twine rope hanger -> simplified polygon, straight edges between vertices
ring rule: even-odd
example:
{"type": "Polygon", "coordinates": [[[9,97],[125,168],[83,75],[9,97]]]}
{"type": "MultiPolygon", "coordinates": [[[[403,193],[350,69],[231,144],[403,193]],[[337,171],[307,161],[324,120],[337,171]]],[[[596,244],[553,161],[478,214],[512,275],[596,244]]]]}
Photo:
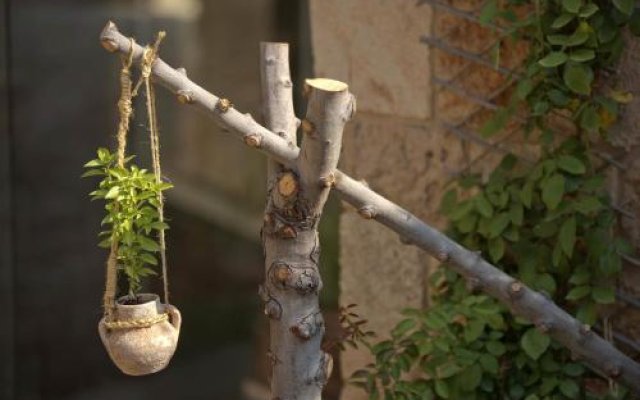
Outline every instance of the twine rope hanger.
{"type": "MultiPolygon", "coordinates": [[[[127,139],[130,125],[130,120],[133,113],[132,99],[136,96],[142,84],[145,86],[147,115],[149,128],[152,164],[156,183],[161,183],[162,179],[160,163],[159,140],[154,87],[151,82],[152,67],[157,57],[159,45],[166,35],[162,30],[158,34],[154,45],[146,47],[141,58],[141,75],[134,88],[131,77],[131,67],[133,60],[134,39],[130,37],[130,49],[127,56],[121,56],[122,66],[120,72],[120,84],[121,94],[118,102],[119,118],[120,118],[117,135],[117,166],[124,168],[127,139]]],[[[115,307],[117,288],[117,262],[118,244],[114,233],[107,262],[104,300],[105,324],[108,329],[119,329],[147,327],[160,322],[169,320],[166,312],[150,318],[124,321],[115,321],[113,314],[115,307]]],[[[165,304],[169,304],[168,271],[166,256],[166,245],[164,229],[160,229],[158,234],[165,304]]],[[[158,194],[158,206],[159,222],[164,223],[164,200],[161,190],[158,194]]]]}

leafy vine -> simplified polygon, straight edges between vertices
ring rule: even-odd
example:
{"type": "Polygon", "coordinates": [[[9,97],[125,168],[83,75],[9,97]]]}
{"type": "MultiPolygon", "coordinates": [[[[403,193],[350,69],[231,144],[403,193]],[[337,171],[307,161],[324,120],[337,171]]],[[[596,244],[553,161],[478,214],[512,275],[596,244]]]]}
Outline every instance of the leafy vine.
{"type": "MultiPolygon", "coordinates": [[[[536,160],[526,160],[509,153],[487,178],[471,173],[459,178],[443,198],[442,210],[450,222],[450,235],[472,250],[477,250],[505,271],[547,295],[586,324],[595,325],[604,306],[615,303],[615,285],[622,268],[621,256],[632,252],[630,245],[616,234],[616,216],[606,190],[602,163],[592,148],[608,140],[609,128],[617,121],[620,106],[631,100],[631,95],[615,87],[609,74],[624,49],[625,30],[640,35],[640,13],[632,0],[503,0],[490,0],[479,15],[481,22],[508,26],[506,40],[525,40],[529,54],[522,67],[511,77],[515,83],[510,99],[479,129],[485,138],[499,133],[514,120],[521,124],[523,139],[539,146],[536,160]],[[571,129],[558,130],[559,123],[571,129]]],[[[353,375],[352,382],[366,390],[372,399],[593,399],[624,398],[626,390],[613,386],[582,365],[568,351],[545,335],[544,329],[514,316],[495,300],[475,292],[457,274],[442,267],[430,278],[434,305],[427,310],[404,310],[405,318],[392,330],[390,339],[368,345],[376,362],[353,375]]]]}

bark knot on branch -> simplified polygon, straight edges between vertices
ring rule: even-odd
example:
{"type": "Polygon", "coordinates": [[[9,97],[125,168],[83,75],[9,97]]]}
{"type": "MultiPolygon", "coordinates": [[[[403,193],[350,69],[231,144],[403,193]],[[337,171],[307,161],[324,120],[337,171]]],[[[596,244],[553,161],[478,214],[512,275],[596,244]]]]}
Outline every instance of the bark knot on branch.
{"type": "Polygon", "coordinates": [[[300,319],[292,326],[290,327],[290,331],[298,338],[304,341],[308,340],[317,334],[324,330],[324,321],[321,312],[316,312],[300,319]]]}
{"type": "Polygon", "coordinates": [[[280,261],[274,263],[270,270],[270,277],[274,286],[282,290],[292,289],[303,295],[318,293],[322,285],[321,278],[315,265],[290,265],[280,261]]]}
{"type": "Polygon", "coordinates": [[[178,102],[182,104],[191,104],[193,101],[193,94],[191,91],[185,90],[178,90],[176,94],[178,102]]]}
{"type": "Polygon", "coordinates": [[[226,113],[229,109],[233,107],[233,106],[232,102],[228,99],[224,98],[220,98],[216,104],[216,109],[220,111],[222,113],[226,113]]]}
{"type": "Polygon", "coordinates": [[[251,147],[255,148],[259,148],[261,144],[261,136],[257,134],[251,134],[244,136],[243,140],[245,144],[251,147]]]}
{"type": "Polygon", "coordinates": [[[375,207],[371,205],[367,205],[358,209],[358,214],[363,218],[368,220],[373,219],[376,217],[377,213],[375,207]]]}

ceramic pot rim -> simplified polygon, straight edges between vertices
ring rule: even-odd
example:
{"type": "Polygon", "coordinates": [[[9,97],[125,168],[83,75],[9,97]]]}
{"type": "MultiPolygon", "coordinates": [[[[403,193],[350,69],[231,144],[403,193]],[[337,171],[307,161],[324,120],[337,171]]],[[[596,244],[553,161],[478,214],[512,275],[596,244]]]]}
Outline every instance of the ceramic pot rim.
{"type": "Polygon", "coordinates": [[[160,303],[160,299],[157,294],[149,293],[141,293],[136,296],[143,301],[136,304],[123,304],[122,302],[128,300],[128,295],[123,296],[117,299],[117,307],[122,308],[131,308],[143,306],[155,302],[160,303]]]}

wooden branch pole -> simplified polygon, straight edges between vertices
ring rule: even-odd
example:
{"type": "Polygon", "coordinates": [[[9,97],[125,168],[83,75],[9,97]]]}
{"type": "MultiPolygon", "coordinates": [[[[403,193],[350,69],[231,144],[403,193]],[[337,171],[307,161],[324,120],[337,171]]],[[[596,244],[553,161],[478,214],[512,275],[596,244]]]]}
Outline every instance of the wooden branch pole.
{"type": "MultiPolygon", "coordinates": [[[[269,161],[268,182],[268,197],[262,232],[265,255],[265,282],[260,291],[265,307],[265,313],[270,319],[270,356],[272,364],[271,393],[274,399],[320,399],[322,390],[331,372],[332,358],[320,349],[325,324],[319,308],[318,294],[322,284],[318,266],[320,250],[317,228],[329,190],[322,177],[332,176],[338,162],[342,132],[350,106],[351,97],[345,84],[327,80],[309,81],[311,92],[304,126],[308,128],[302,142],[303,149],[294,165],[287,167],[275,161],[269,161]]],[[[262,91],[265,120],[269,128],[294,146],[298,124],[293,111],[292,90],[288,57],[288,45],[280,43],[262,43],[261,48],[262,91]]]]}
{"type": "MultiPolygon", "coordinates": [[[[262,292],[268,314],[273,314],[271,326],[274,369],[272,387],[274,400],[320,399],[320,389],[329,372],[330,360],[319,349],[323,328],[317,304],[317,292],[322,284],[317,270],[318,248],[316,228],[329,187],[333,186],[343,199],[354,206],[362,217],[380,222],[464,276],[472,287],[480,289],[509,307],[514,314],[532,321],[538,328],[571,350],[575,356],[606,376],[620,380],[636,392],[640,392],[640,365],[570,315],[545,296],[529,288],[486,261],[477,253],[468,250],[400,207],[335,168],[339,151],[342,128],[356,107],[345,83],[328,80],[308,80],[309,94],[309,113],[301,125],[304,135],[301,151],[291,139],[292,115],[288,102],[279,102],[291,93],[285,94],[282,74],[270,72],[268,55],[263,61],[263,77],[272,77],[264,81],[264,95],[269,105],[265,105],[270,128],[281,129],[275,133],[254,121],[250,115],[242,114],[231,107],[229,101],[213,95],[188,79],[185,73],[174,69],[158,58],[152,71],[156,81],[176,94],[182,103],[192,105],[206,112],[250,146],[256,148],[281,165],[276,183],[271,185],[269,203],[265,219],[265,243],[268,271],[267,282],[262,292]]],[[[101,43],[108,51],[128,54],[132,43],[110,21],[101,34],[101,43]]],[[[139,62],[143,47],[134,44],[133,59],[139,62]]]]}

